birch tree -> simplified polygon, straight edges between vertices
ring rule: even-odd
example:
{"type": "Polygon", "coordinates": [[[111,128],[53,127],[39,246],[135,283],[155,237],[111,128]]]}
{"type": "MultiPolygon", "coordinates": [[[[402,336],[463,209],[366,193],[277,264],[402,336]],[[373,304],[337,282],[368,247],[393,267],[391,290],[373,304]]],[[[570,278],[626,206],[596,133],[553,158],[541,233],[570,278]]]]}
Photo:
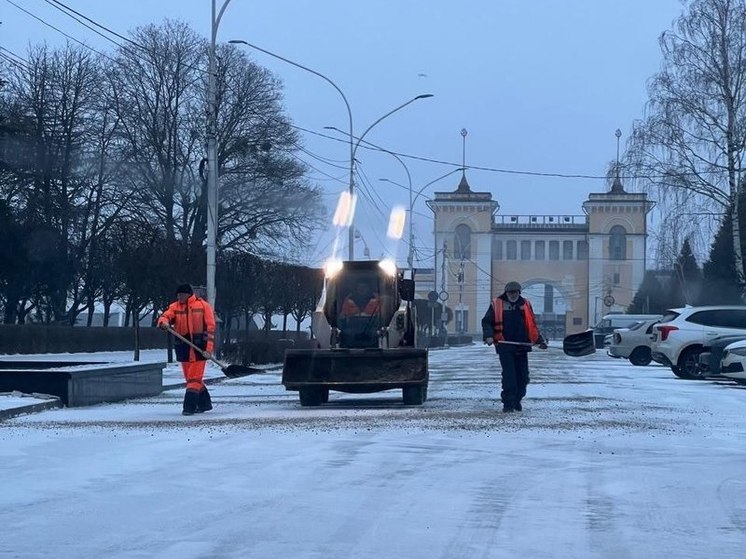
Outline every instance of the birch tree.
{"type": "Polygon", "coordinates": [[[704,207],[722,215],[730,211],[736,273],[741,292],[746,294],[746,279],[740,241],[740,223],[738,219],[739,194],[743,188],[743,159],[746,148],[746,0],[692,0],[688,9],[660,39],[663,56],[662,69],[649,83],[649,109],[646,118],[635,125],[627,156],[638,175],[647,177],[649,187],[659,189],[663,196],[672,191],[683,190],[694,195],[704,207]]]}

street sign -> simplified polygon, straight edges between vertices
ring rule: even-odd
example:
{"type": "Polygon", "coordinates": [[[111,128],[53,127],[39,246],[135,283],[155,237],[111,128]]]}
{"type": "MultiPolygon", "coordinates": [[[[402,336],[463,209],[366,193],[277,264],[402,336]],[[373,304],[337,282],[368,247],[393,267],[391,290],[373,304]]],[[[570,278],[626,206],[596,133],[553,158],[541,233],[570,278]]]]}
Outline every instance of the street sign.
{"type": "Polygon", "coordinates": [[[428,301],[433,302],[437,302],[438,298],[438,294],[436,291],[432,290],[428,292],[427,298],[428,296],[428,301]]]}
{"type": "Polygon", "coordinates": [[[604,297],[603,302],[605,306],[610,307],[615,303],[615,300],[613,296],[609,295],[608,295],[604,297]]]}
{"type": "Polygon", "coordinates": [[[438,296],[439,298],[442,302],[446,302],[448,300],[449,296],[448,292],[444,290],[440,292],[438,296]]]}

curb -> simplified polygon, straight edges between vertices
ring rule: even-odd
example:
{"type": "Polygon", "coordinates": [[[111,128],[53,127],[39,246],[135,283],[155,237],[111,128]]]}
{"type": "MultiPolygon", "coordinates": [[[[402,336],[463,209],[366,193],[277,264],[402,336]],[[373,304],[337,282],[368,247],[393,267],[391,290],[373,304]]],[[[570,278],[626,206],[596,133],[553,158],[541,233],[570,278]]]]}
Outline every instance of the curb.
{"type": "Polygon", "coordinates": [[[38,412],[56,408],[60,408],[64,407],[61,400],[56,397],[51,397],[48,401],[2,410],[0,410],[0,421],[12,418],[20,415],[38,412]]]}

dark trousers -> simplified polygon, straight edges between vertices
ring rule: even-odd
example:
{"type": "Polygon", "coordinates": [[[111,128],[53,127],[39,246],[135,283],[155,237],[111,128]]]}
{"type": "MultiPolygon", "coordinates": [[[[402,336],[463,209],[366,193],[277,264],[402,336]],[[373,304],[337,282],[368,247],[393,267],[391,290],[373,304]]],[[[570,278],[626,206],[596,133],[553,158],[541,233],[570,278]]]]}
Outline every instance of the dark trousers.
{"type": "Polygon", "coordinates": [[[502,370],[502,384],[501,399],[504,406],[513,407],[521,401],[526,394],[526,389],[529,382],[528,355],[526,351],[498,345],[496,349],[498,354],[502,370]]]}

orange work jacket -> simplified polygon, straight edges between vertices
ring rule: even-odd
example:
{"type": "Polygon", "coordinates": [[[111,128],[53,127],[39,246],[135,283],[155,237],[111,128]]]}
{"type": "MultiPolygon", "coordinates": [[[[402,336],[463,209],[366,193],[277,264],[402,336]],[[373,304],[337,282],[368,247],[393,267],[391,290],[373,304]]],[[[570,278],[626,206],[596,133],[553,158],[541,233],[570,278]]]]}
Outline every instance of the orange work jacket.
{"type": "MultiPolygon", "coordinates": [[[[215,319],[213,309],[206,301],[191,294],[184,305],[175,300],[159,318],[158,324],[167,323],[178,333],[188,339],[202,350],[213,352],[214,345],[215,319]]],[[[203,360],[205,359],[200,353],[196,352],[181,340],[176,339],[174,344],[177,360],[182,362],[187,361],[203,360]]]]}
{"type": "MultiPolygon", "coordinates": [[[[523,310],[524,320],[527,330],[528,338],[532,344],[538,343],[540,335],[532,308],[528,300],[524,298],[524,303],[523,310]]],[[[492,304],[495,316],[494,334],[493,339],[496,341],[504,340],[503,327],[503,307],[504,301],[500,298],[494,298],[492,304]]]]}
{"type": "Polygon", "coordinates": [[[341,316],[353,316],[362,314],[367,315],[372,315],[378,312],[379,304],[378,297],[374,294],[362,309],[355,302],[351,296],[346,298],[343,304],[341,311],[341,316]]]}

